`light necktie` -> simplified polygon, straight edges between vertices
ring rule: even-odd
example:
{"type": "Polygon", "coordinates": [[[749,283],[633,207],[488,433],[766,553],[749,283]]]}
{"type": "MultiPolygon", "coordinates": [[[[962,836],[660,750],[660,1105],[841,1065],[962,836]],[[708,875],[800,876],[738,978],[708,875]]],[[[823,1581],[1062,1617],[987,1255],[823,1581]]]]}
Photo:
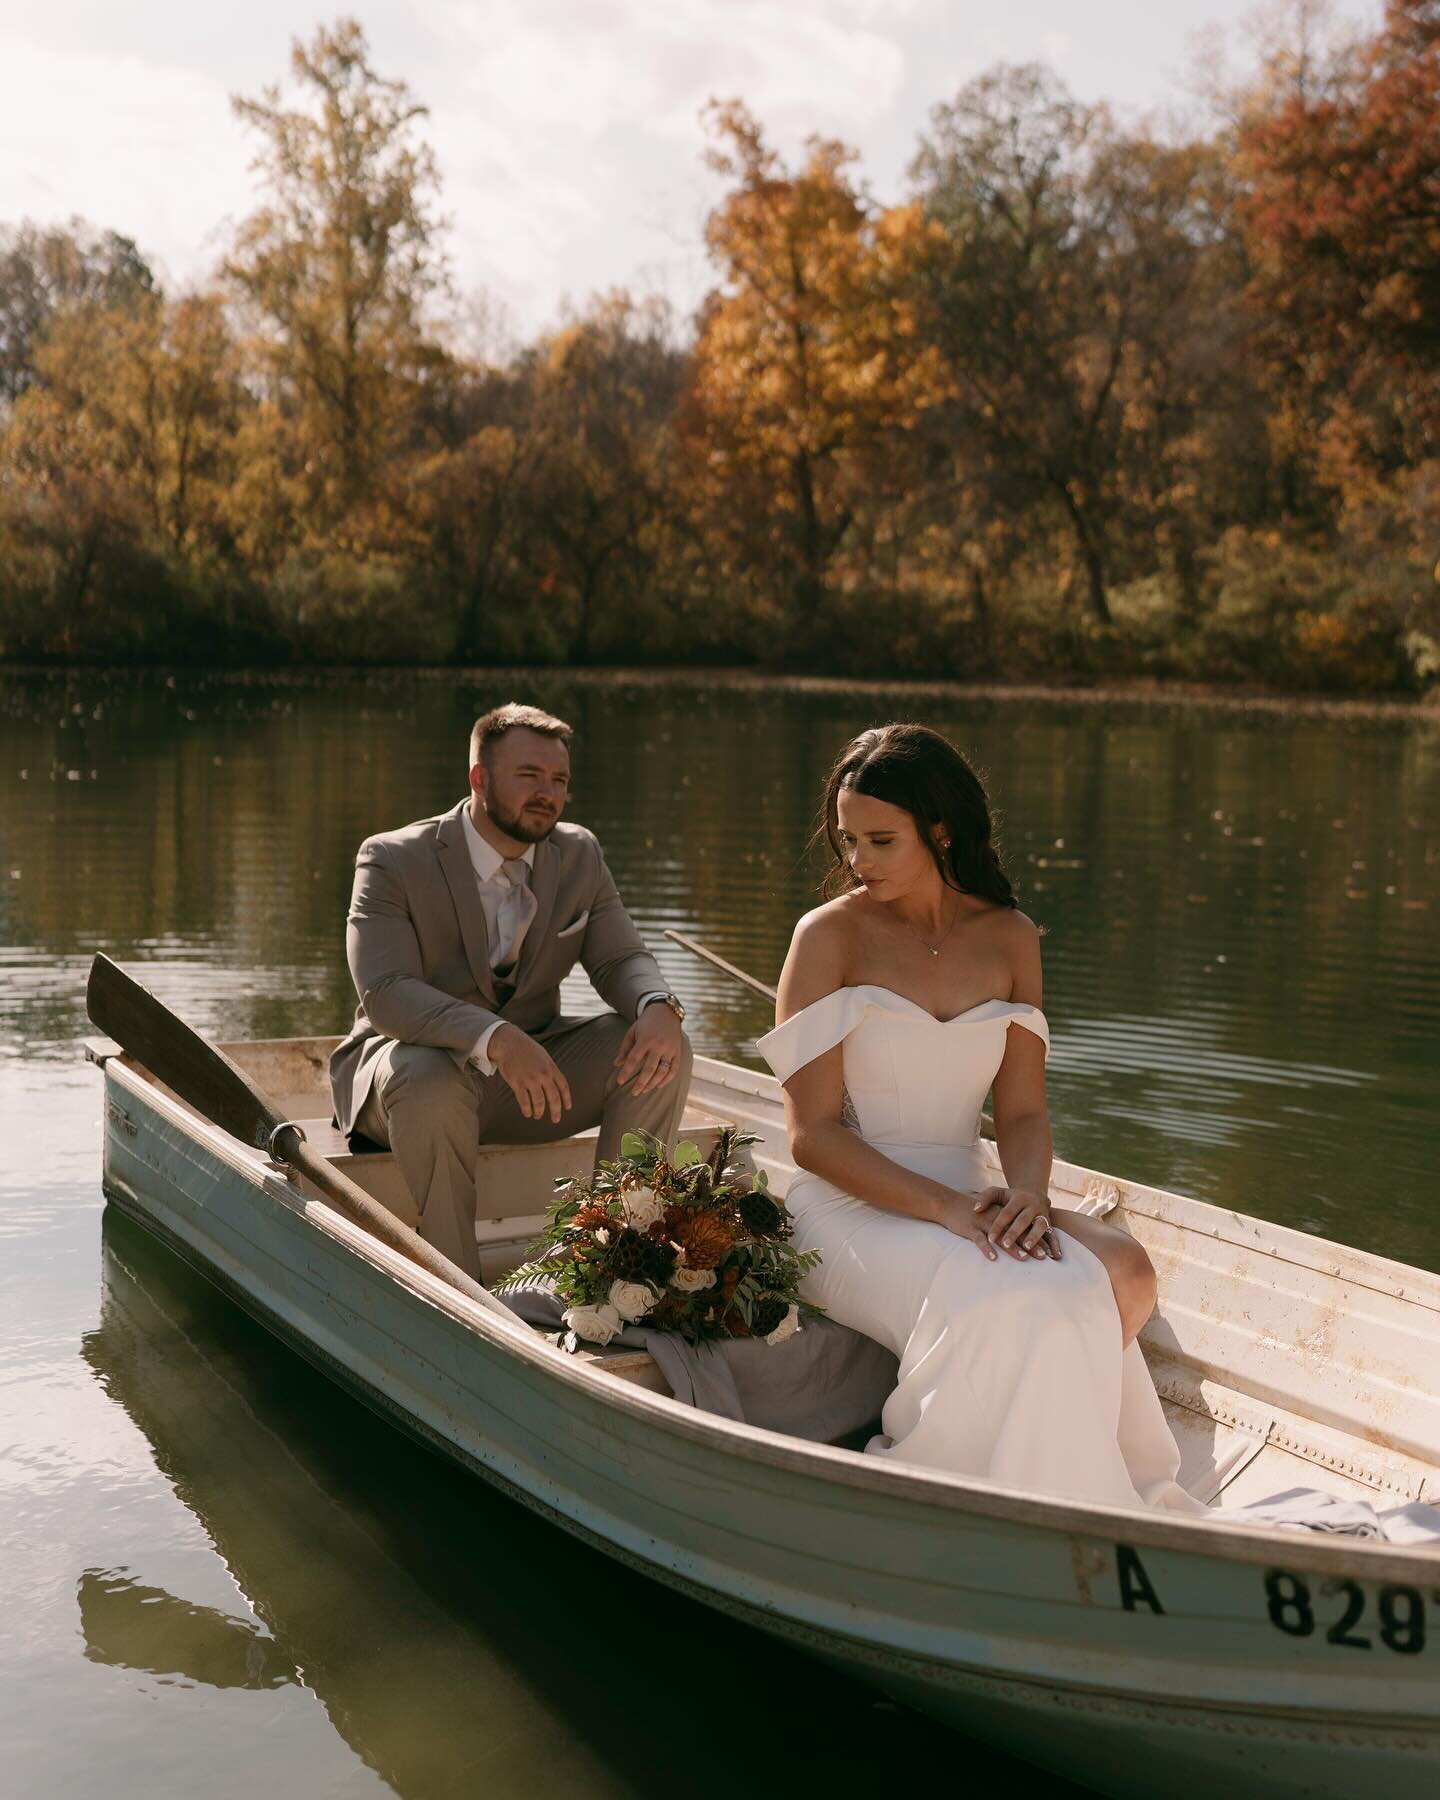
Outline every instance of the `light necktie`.
{"type": "Polygon", "coordinates": [[[512,895],[506,898],[513,926],[513,934],[504,963],[496,964],[496,973],[504,979],[513,981],[525,937],[538,909],[538,902],[528,882],[528,866],[522,859],[506,859],[501,866],[512,890],[512,895]]]}

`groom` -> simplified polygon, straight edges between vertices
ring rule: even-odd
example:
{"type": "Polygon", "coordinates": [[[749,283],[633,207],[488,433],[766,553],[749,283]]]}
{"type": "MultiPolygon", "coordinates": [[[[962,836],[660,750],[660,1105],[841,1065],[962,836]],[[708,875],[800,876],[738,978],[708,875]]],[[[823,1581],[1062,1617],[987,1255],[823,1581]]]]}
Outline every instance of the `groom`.
{"type": "Polygon", "coordinates": [[[330,1075],[337,1125],[391,1147],[417,1209],[420,1235],[478,1280],[480,1272],[475,1231],[477,1150],[482,1142],[549,1142],[600,1124],[597,1159],[617,1156],[622,1133],[639,1129],[671,1142],[688,1090],[692,1052],[680,1026],[685,1015],[624,909],[596,839],[585,827],[559,822],[569,790],[571,727],[537,708],[507,703],[480,717],[470,734],[470,796],[448,813],[367,839],[360,848],[347,927],[347,958],[360,1001],[352,1031],[330,1058],[330,1075]],[[559,984],[578,959],[611,1011],[587,1019],[559,1013],[559,984]]]}

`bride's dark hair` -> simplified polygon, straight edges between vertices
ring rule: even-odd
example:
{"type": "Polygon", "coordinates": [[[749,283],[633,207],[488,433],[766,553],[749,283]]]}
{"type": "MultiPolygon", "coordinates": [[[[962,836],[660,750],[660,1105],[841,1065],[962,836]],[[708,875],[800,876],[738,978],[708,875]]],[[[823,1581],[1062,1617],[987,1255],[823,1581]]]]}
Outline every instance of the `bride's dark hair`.
{"type": "Polygon", "coordinates": [[[922,842],[928,847],[945,884],[1006,907],[1019,904],[993,843],[993,819],[983,784],[959,750],[938,732],[919,724],[894,723],[862,732],[842,752],[827,778],[823,818],[816,837],[827,841],[836,859],[825,880],[826,897],[833,897],[859,885],[839,838],[837,806],[839,793],[846,788],[906,810],[914,820],[922,842]],[[950,841],[948,850],[942,849],[932,828],[939,824],[950,841]]]}

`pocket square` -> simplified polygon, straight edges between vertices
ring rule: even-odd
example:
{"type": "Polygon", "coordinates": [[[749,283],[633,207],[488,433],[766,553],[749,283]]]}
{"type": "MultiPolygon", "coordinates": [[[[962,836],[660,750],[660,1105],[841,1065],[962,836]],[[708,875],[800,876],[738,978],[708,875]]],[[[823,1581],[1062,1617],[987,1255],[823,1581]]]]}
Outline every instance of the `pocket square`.
{"type": "Polygon", "coordinates": [[[588,908],[571,923],[556,934],[557,940],[567,938],[582,930],[586,924],[590,915],[588,908]]]}

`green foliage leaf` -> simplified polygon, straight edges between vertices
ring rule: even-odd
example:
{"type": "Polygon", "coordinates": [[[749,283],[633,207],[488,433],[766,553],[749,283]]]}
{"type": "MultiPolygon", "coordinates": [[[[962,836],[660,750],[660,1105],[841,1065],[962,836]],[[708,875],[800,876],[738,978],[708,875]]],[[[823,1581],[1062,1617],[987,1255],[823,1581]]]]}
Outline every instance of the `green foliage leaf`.
{"type": "Polygon", "coordinates": [[[671,1165],[678,1170],[694,1166],[701,1161],[700,1151],[695,1143],[687,1141],[676,1146],[671,1165]]]}

